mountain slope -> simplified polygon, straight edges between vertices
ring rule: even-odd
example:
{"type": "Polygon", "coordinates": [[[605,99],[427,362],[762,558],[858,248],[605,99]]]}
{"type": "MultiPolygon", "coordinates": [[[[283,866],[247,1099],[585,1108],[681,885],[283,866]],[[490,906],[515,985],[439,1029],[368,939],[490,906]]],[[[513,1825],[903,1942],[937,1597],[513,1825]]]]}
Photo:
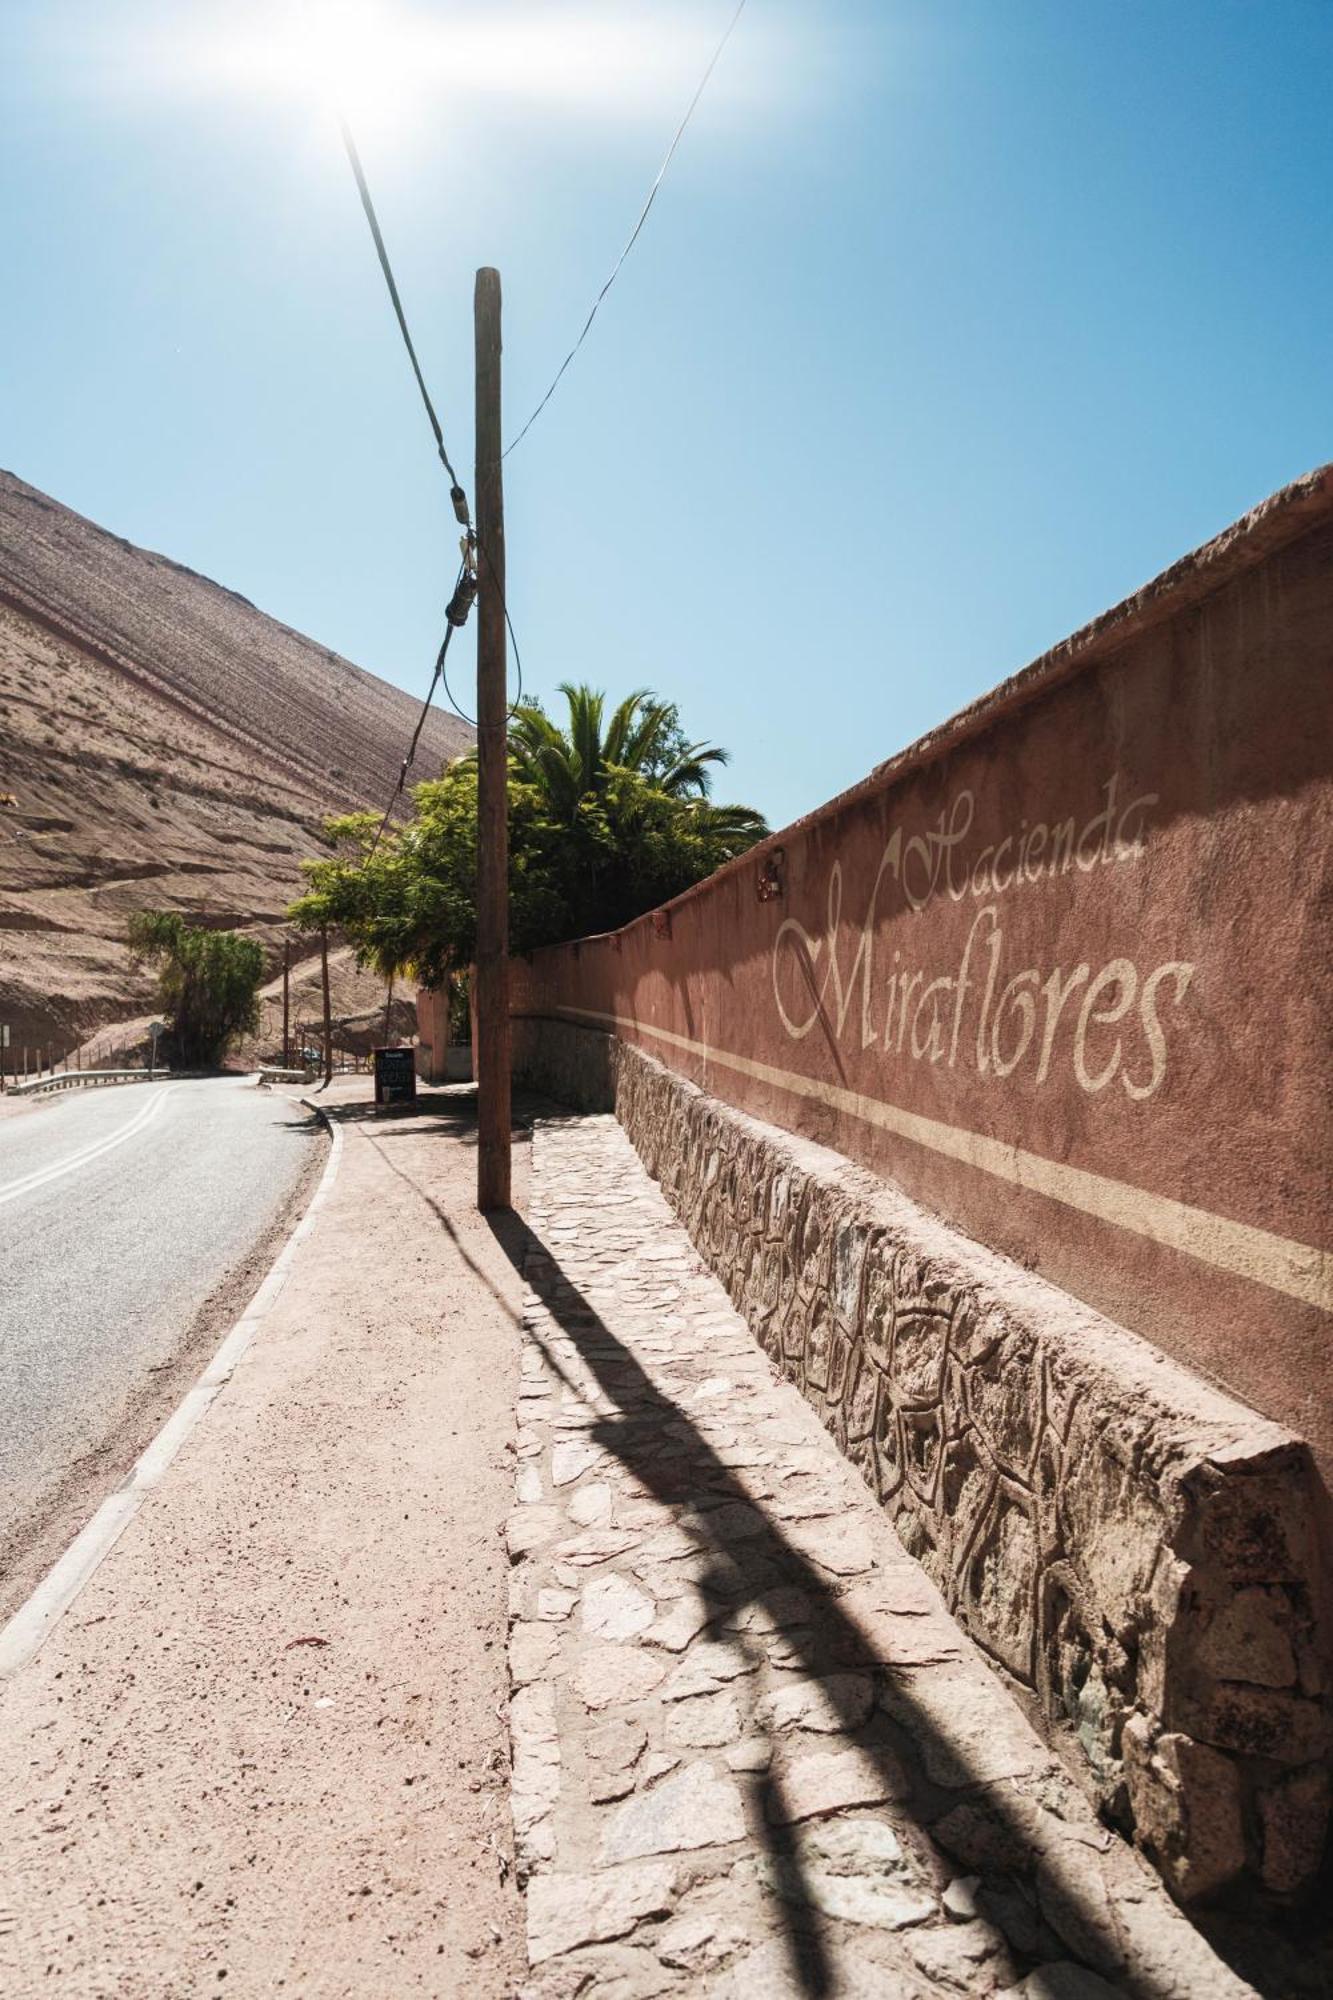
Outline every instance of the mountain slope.
{"type": "MultiPolygon", "coordinates": [[[[132,971],[123,941],[127,914],[141,907],[171,907],[252,929],[273,948],[283,909],[300,888],[299,860],[315,851],[320,820],[330,812],[384,805],[418,712],[417,702],[192,571],[114,537],[6,473],[0,473],[0,1022],[9,1022],[13,1043],[66,1040],[151,1006],[152,981],[132,971]]],[[[454,717],[433,713],[423,732],[414,776],[429,776],[471,743],[472,731],[454,717]]]]}

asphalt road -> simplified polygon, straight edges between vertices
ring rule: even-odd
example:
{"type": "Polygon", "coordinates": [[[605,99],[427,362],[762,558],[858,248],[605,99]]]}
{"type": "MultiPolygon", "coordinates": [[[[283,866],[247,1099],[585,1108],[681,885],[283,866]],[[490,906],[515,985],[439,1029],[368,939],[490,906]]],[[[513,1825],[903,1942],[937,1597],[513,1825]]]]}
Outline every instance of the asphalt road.
{"type": "Polygon", "coordinates": [[[0,1121],[0,1547],[21,1529],[38,1500],[90,1453],[108,1445],[156,1374],[171,1368],[210,1297],[258,1245],[288,1201],[320,1140],[311,1114],[246,1079],[213,1079],[71,1092],[53,1104],[0,1121]]]}

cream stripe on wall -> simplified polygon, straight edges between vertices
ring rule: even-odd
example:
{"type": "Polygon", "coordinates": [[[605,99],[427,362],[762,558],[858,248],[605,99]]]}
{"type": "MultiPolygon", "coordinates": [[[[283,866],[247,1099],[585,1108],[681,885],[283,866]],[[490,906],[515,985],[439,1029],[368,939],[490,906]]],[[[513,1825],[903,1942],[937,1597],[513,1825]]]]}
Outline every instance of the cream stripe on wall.
{"type": "Polygon", "coordinates": [[[564,1015],[651,1037],[712,1063],[796,1095],[819,1102],[1018,1187],[1039,1194],[1216,1267],[1327,1311],[1333,1311],[1333,1254],[1134,1187],[849,1090],[708,1045],[644,1021],[565,1006],[557,1010],[564,1015]]]}

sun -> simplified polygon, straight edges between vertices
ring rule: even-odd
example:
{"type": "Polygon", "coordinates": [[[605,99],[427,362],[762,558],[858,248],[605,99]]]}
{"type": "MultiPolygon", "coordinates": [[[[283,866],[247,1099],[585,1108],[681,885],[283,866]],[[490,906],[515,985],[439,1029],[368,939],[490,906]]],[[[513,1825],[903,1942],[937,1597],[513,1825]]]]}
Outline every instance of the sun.
{"type": "Polygon", "coordinates": [[[483,114],[501,98],[552,114],[629,125],[678,117],[716,32],[712,0],[674,0],[671,8],[627,8],[624,0],[484,0],[480,8],[455,0],[189,0],[143,0],[158,10],[154,30],[145,32],[133,53],[134,85],[180,100],[182,95],[223,96],[250,107],[265,104],[346,118],[360,135],[403,137],[407,129],[483,114]]]}
{"type": "Polygon", "coordinates": [[[302,0],[295,11],[288,54],[295,67],[294,83],[305,84],[316,98],[339,112],[376,124],[393,112],[405,89],[405,23],[377,0],[302,0]]]}
{"type": "Polygon", "coordinates": [[[388,0],[267,0],[267,4],[239,4],[230,9],[224,26],[212,18],[196,37],[180,36],[174,41],[173,62],[200,83],[255,99],[277,99],[348,117],[363,129],[395,125],[421,103],[424,85],[419,45],[425,24],[388,0]]]}

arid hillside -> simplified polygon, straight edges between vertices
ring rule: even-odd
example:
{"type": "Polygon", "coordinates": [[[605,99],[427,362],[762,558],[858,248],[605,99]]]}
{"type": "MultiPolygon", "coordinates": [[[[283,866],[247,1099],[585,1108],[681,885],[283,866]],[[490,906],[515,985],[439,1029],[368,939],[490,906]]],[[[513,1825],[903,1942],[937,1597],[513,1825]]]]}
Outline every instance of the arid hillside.
{"type": "MultiPolygon", "coordinates": [[[[9,1022],[13,1042],[72,1041],[152,1008],[152,978],[131,969],[124,941],[126,918],[137,907],[171,907],[255,931],[276,954],[282,911],[300,887],[299,861],[318,849],[318,824],[330,812],[385,803],[417,713],[417,701],[260,612],[247,600],[172,562],[113,536],[0,471],[0,1021],[9,1022]]],[[[472,731],[450,715],[431,715],[422,737],[414,776],[428,777],[471,741],[472,731]]]]}

